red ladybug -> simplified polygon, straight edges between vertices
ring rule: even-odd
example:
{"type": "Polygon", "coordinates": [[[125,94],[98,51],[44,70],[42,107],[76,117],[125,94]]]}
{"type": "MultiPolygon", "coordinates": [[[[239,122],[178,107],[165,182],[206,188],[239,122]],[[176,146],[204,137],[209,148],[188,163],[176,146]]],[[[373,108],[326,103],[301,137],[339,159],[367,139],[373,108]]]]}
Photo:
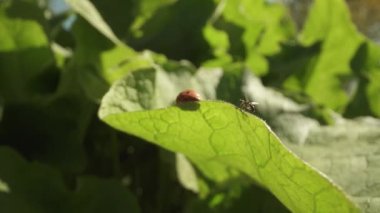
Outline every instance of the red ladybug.
{"type": "Polygon", "coordinates": [[[189,89],[187,90],[185,90],[178,94],[178,95],[176,99],[176,103],[178,104],[186,102],[196,102],[201,100],[201,98],[199,94],[193,90],[189,89]]]}

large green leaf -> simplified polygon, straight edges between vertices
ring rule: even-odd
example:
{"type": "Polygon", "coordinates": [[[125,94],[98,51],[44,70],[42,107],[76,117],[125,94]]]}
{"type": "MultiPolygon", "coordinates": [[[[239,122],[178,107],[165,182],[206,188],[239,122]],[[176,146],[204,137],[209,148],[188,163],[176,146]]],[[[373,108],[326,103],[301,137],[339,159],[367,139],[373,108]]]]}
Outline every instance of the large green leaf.
{"type": "MultiPolygon", "coordinates": [[[[175,100],[175,95],[170,92],[165,96],[155,96],[164,92],[169,92],[170,82],[161,82],[164,74],[138,71],[115,84],[103,100],[99,115],[107,123],[115,128],[130,134],[135,135],[169,150],[183,153],[198,166],[214,164],[244,173],[268,189],[290,209],[295,212],[357,212],[355,205],[347,198],[345,194],[330,181],[299,159],[286,148],[269,128],[264,121],[227,103],[218,101],[202,101],[198,103],[189,103],[153,110],[142,110],[163,107],[163,103],[169,104],[168,99],[175,100]],[[145,90],[137,89],[140,87],[146,88],[145,90]],[[160,79],[156,78],[161,75],[160,79]]],[[[212,173],[212,167],[208,167],[209,173],[212,173]]]]}
{"type": "Polygon", "coordinates": [[[245,90],[247,97],[260,103],[257,110],[260,114],[271,126],[285,144],[295,152],[303,159],[323,172],[348,193],[361,208],[362,212],[377,212],[380,210],[379,205],[379,197],[378,178],[380,169],[380,165],[376,162],[379,158],[380,120],[369,117],[363,117],[351,120],[345,119],[331,111],[327,111],[333,122],[328,126],[320,124],[317,120],[306,115],[312,115],[311,111],[317,110],[314,106],[307,104],[301,105],[286,97],[277,91],[263,86],[259,79],[251,77],[245,77],[246,90],[245,90]]]}

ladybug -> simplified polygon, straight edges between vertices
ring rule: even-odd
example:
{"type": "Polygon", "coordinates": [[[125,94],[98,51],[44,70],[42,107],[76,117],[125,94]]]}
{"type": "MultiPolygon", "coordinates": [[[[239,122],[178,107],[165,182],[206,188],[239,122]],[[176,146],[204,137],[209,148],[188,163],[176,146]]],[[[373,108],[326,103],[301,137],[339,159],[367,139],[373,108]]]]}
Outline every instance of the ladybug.
{"type": "Polygon", "coordinates": [[[252,112],[251,113],[255,112],[256,105],[260,104],[259,103],[251,101],[250,101],[247,99],[240,99],[240,108],[248,112],[252,112]]]}
{"type": "Polygon", "coordinates": [[[179,93],[176,99],[176,103],[178,104],[186,102],[196,102],[201,100],[201,98],[199,94],[193,90],[189,89],[188,89],[179,93]]]}

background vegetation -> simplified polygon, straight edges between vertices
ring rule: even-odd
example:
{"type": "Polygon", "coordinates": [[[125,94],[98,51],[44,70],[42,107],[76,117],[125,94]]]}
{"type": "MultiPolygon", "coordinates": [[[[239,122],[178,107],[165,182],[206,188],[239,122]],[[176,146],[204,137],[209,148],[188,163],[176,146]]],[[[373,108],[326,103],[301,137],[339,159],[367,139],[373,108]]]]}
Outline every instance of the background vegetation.
{"type": "Polygon", "coordinates": [[[107,0],[68,0],[64,2],[56,0],[1,0],[0,8],[0,212],[298,212],[380,212],[380,46],[376,43],[379,27],[366,17],[371,13],[376,20],[377,1],[348,1],[350,8],[361,12],[354,13],[353,20],[359,24],[360,33],[352,21],[348,5],[344,0],[321,0],[283,3],[269,0],[107,0]],[[177,93],[187,88],[195,88],[206,101],[196,105],[174,106],[177,93]],[[260,103],[256,115],[264,120],[238,110],[239,98],[246,98],[260,103]]]}

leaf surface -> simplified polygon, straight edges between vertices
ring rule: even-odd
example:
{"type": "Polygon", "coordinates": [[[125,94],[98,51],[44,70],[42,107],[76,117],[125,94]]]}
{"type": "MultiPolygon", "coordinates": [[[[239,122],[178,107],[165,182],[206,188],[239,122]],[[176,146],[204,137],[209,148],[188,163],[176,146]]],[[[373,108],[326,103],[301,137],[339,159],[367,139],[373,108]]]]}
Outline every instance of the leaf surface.
{"type": "MultiPolygon", "coordinates": [[[[345,194],[330,181],[306,164],[287,149],[264,122],[260,119],[239,109],[232,105],[221,101],[202,101],[198,103],[186,103],[160,109],[140,111],[145,108],[135,106],[141,104],[134,96],[120,96],[121,83],[126,91],[132,91],[137,82],[132,82],[126,78],[115,84],[103,100],[100,112],[101,119],[113,127],[130,134],[138,136],[146,140],[169,150],[185,154],[190,160],[199,164],[214,162],[218,165],[245,173],[257,182],[266,187],[293,212],[357,212],[355,205],[347,198],[345,194]]],[[[150,98],[154,102],[155,95],[150,98]]]]}
{"type": "Polygon", "coordinates": [[[312,97],[317,103],[322,104],[338,112],[342,112],[350,100],[351,96],[348,86],[352,77],[352,69],[349,64],[361,45],[364,41],[364,37],[357,31],[354,25],[351,21],[349,11],[343,0],[321,0],[315,1],[304,26],[304,28],[300,35],[300,42],[303,46],[320,45],[320,51],[318,56],[313,63],[308,64],[308,68],[303,71],[302,75],[295,75],[289,78],[285,83],[285,87],[290,87],[295,84],[300,85],[300,89],[312,97]]]}

